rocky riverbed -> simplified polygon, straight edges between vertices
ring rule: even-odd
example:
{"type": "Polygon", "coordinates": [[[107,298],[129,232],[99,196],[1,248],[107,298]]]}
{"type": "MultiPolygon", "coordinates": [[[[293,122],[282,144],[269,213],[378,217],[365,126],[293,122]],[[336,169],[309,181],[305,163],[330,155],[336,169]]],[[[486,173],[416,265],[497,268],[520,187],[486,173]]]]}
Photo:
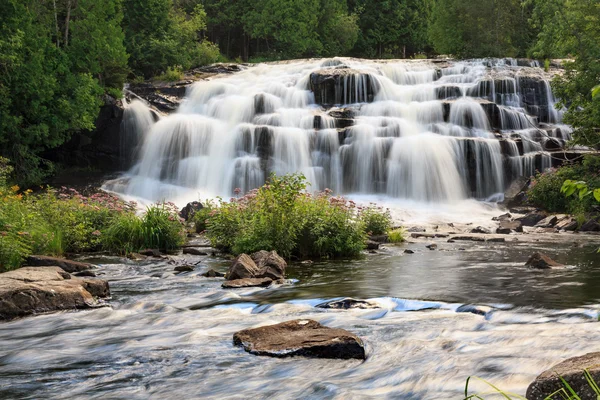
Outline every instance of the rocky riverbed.
{"type": "MultiPolygon", "coordinates": [[[[223,277],[204,277],[227,272],[233,261],[215,257],[202,241],[196,238],[190,245],[203,250],[209,255],[182,254],[168,257],[141,256],[137,261],[110,257],[84,259],[99,266],[94,272],[111,285],[111,307],[75,312],[62,312],[4,322],[0,331],[0,397],[8,399],[35,398],[87,398],[100,397],[142,399],[161,397],[246,398],[254,396],[305,398],[460,398],[468,375],[483,377],[509,391],[523,394],[538,374],[568,357],[592,351],[589,345],[598,339],[600,260],[597,253],[600,237],[590,234],[562,233],[512,233],[508,235],[472,234],[488,241],[448,241],[449,237],[421,236],[399,245],[382,244],[375,254],[365,253],[364,259],[329,262],[290,262],[284,270],[288,282],[263,288],[222,289],[223,277]],[[316,321],[325,327],[348,330],[364,343],[366,360],[330,360],[296,357],[282,359],[256,356],[233,344],[233,335],[241,330],[299,319],[316,321]],[[539,271],[524,265],[535,250],[546,254],[567,267],[556,270],[539,271]],[[181,265],[193,266],[185,272],[174,270],[181,265]],[[503,236],[503,243],[488,239],[503,236]],[[435,251],[425,247],[436,243],[435,251]]],[[[429,226],[424,233],[436,233],[429,226]]]]}

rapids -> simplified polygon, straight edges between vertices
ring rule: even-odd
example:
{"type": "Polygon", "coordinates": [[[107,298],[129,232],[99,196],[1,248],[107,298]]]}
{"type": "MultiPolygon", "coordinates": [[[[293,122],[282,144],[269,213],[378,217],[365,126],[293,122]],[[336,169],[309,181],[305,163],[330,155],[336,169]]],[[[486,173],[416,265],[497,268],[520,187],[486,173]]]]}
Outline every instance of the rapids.
{"type": "MultiPolygon", "coordinates": [[[[500,386],[504,390],[522,394],[538,373],[566,358],[592,351],[598,338],[600,261],[594,251],[600,242],[592,237],[570,236],[578,245],[565,244],[563,235],[546,235],[543,241],[523,241],[492,244],[438,242],[439,251],[429,251],[423,242],[393,247],[362,260],[290,265],[287,273],[294,283],[276,288],[231,290],[220,289],[221,280],[204,278],[199,275],[210,267],[225,272],[228,263],[220,259],[185,256],[190,262],[202,261],[194,272],[177,275],[166,261],[136,262],[108,258],[88,260],[100,264],[102,277],[111,281],[111,308],[43,315],[0,324],[0,398],[5,399],[243,399],[461,399],[466,378],[473,374],[500,386]],[[364,339],[368,356],[364,362],[297,358],[281,359],[253,356],[232,345],[232,333],[243,329],[298,318],[312,318],[328,326],[346,328],[364,339]],[[559,271],[530,271],[522,265],[532,251],[542,251],[572,267],[559,271]],[[327,310],[314,307],[321,302],[345,296],[371,300],[381,307],[367,310],[327,310]],[[473,304],[480,313],[458,312],[462,304],[473,304]],[[402,254],[405,247],[415,250],[414,254],[402,254]]],[[[476,384],[475,389],[486,391],[490,388],[476,384]]]]}
{"type": "Polygon", "coordinates": [[[342,58],[325,60],[305,60],[252,66],[233,74],[196,82],[188,87],[186,97],[177,111],[154,122],[143,103],[136,99],[125,109],[125,153],[134,157],[135,163],[122,178],[105,184],[106,189],[142,202],[169,200],[181,205],[189,201],[220,196],[229,198],[237,187],[244,192],[262,185],[270,173],[303,173],[315,191],[328,188],[339,194],[375,194],[401,200],[449,204],[470,198],[487,199],[503,192],[514,178],[546,169],[552,165],[551,148],[556,150],[570,138],[570,129],[562,124],[548,80],[552,77],[535,64],[520,67],[515,60],[423,61],[374,61],[342,58]]]}

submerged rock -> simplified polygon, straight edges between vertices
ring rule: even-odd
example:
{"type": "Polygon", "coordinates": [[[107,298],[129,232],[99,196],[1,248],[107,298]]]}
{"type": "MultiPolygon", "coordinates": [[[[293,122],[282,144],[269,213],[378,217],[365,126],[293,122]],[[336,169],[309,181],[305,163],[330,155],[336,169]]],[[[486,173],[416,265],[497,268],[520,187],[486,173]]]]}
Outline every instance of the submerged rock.
{"type": "Polygon", "coordinates": [[[380,308],[380,306],[374,303],[363,300],[349,298],[338,300],[334,300],[326,302],[316,305],[316,308],[333,309],[345,309],[343,310],[352,309],[369,309],[380,308]]]}
{"type": "Polygon", "coordinates": [[[101,305],[95,298],[104,298],[110,295],[108,284],[106,281],[98,279],[87,279],[73,278],[61,268],[56,266],[46,267],[26,267],[0,274],[0,320],[6,320],[34,314],[63,310],[70,310],[92,308],[101,305]]]}
{"type": "Polygon", "coordinates": [[[278,324],[243,330],[234,334],[233,339],[234,345],[243,347],[248,352],[252,354],[276,357],[301,356],[322,358],[345,359],[365,359],[366,355],[362,340],[350,332],[340,329],[326,327],[313,320],[294,320],[278,324]]]}
{"type": "Polygon", "coordinates": [[[438,246],[436,245],[438,244],[433,243],[426,246],[426,248],[428,248],[430,250],[436,250],[438,246]]]}
{"type": "Polygon", "coordinates": [[[236,288],[257,287],[265,287],[270,286],[273,282],[272,278],[268,278],[244,278],[232,280],[228,280],[222,283],[222,288],[236,288]]]}
{"type": "Polygon", "coordinates": [[[405,249],[404,252],[406,254],[414,254],[414,251],[410,249],[405,249]]]}
{"type": "Polygon", "coordinates": [[[563,267],[564,265],[557,262],[552,259],[546,255],[539,252],[535,252],[529,259],[524,266],[528,266],[532,268],[539,269],[550,269],[559,267],[563,267]]]}
{"type": "Polygon", "coordinates": [[[471,313],[484,316],[491,311],[492,311],[492,308],[488,306],[484,306],[471,304],[466,304],[459,306],[456,310],[457,313],[471,313]]]}
{"type": "Polygon", "coordinates": [[[202,276],[209,278],[220,277],[225,277],[225,274],[214,270],[215,269],[211,269],[202,274],[202,276]]]}
{"type": "Polygon", "coordinates": [[[28,257],[27,256],[26,265],[30,267],[43,267],[52,266],[59,267],[65,271],[70,273],[74,273],[89,270],[96,267],[92,264],[80,262],[59,258],[47,256],[32,255],[28,257]]]}
{"type": "Polygon", "coordinates": [[[593,390],[585,378],[584,370],[587,370],[595,382],[600,382],[600,352],[590,353],[585,355],[568,359],[541,373],[529,386],[526,393],[527,400],[543,400],[565,387],[561,379],[564,379],[568,384],[577,394],[581,400],[597,400],[598,396],[593,390]]]}
{"type": "Polygon", "coordinates": [[[183,250],[183,254],[186,254],[200,256],[205,256],[209,254],[197,248],[191,247],[184,247],[183,250]]]}
{"type": "Polygon", "coordinates": [[[194,271],[195,267],[191,265],[179,265],[181,266],[176,266],[174,269],[174,271],[182,273],[185,272],[190,272],[194,271]]]}

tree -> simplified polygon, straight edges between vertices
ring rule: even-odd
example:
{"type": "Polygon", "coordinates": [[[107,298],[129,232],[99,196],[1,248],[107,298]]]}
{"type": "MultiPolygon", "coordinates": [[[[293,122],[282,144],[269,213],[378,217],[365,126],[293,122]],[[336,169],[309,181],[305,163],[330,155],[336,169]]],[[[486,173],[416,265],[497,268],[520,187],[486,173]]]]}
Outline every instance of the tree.
{"type": "Polygon", "coordinates": [[[557,96],[561,100],[559,105],[566,107],[564,121],[574,127],[574,143],[593,147],[600,148],[600,96],[593,96],[593,90],[600,81],[600,4],[595,0],[551,0],[547,1],[537,0],[535,4],[534,22],[540,29],[537,43],[533,50],[534,55],[542,57],[570,56],[573,61],[564,62],[565,74],[557,76],[553,82],[553,87],[557,96]]]}

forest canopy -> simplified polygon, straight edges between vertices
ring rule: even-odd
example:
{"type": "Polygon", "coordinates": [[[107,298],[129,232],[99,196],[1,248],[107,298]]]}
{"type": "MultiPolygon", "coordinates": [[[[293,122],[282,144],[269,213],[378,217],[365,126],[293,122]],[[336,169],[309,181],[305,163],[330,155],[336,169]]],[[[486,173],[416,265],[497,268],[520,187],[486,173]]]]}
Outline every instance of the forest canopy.
{"type": "Polygon", "coordinates": [[[20,182],[26,185],[37,184],[53,169],[40,155],[64,143],[76,132],[92,130],[105,95],[120,97],[124,82],[151,78],[169,71],[180,71],[218,61],[262,61],[308,57],[352,56],[367,58],[421,58],[443,54],[455,57],[503,57],[570,58],[565,74],[554,82],[556,93],[567,110],[565,121],[577,129],[575,138],[578,143],[595,146],[600,142],[600,96],[592,97],[592,89],[598,85],[600,77],[600,4],[596,0],[394,0],[25,0],[3,0],[0,4],[0,155],[11,159],[20,182]]]}

